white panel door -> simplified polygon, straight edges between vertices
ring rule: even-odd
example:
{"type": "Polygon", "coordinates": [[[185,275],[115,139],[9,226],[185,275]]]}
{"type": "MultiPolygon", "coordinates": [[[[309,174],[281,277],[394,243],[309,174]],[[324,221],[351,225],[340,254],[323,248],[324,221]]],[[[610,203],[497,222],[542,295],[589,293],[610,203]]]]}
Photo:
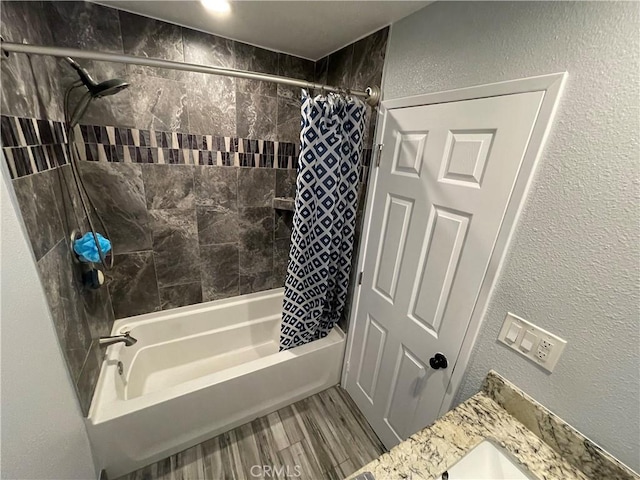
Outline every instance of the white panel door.
{"type": "MultiPolygon", "coordinates": [[[[387,447],[392,446],[435,420],[441,405],[490,261],[503,220],[545,93],[536,91],[492,97],[387,110],[383,138],[384,145],[373,199],[368,240],[346,384],[346,388],[387,447]],[[429,361],[439,352],[448,360],[448,368],[432,368],[429,361]]],[[[442,367],[442,363],[434,362],[434,367],[442,367]]]]}

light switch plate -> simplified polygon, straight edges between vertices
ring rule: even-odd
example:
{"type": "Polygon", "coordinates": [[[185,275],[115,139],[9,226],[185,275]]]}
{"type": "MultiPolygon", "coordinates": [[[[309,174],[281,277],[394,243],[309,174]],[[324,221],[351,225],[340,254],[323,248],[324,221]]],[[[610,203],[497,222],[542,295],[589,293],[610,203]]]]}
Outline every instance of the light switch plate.
{"type": "Polygon", "coordinates": [[[531,361],[539,365],[551,373],[556,365],[565,347],[567,342],[563,339],[537,326],[530,322],[511,313],[507,313],[501,330],[498,337],[498,340],[531,361]],[[519,333],[515,341],[511,342],[507,338],[508,332],[518,328],[520,327],[519,333]],[[528,340],[533,343],[530,349],[526,351],[525,346],[528,346],[528,340]],[[527,341],[523,342],[526,335],[527,341]]]}

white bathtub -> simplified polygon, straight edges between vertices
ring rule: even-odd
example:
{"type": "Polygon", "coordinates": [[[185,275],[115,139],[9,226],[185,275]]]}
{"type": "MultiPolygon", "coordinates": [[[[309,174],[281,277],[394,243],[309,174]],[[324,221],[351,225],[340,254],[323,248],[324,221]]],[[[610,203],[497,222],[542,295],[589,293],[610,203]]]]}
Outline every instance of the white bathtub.
{"type": "Polygon", "coordinates": [[[325,338],[288,351],[278,352],[283,288],[115,321],[113,335],[129,330],[139,342],[128,348],[121,343],[108,347],[87,420],[87,425],[96,462],[113,478],[127,473],[339,383],[345,347],[344,335],[337,327],[325,338]],[[122,374],[118,374],[118,362],[122,362],[122,374]]]}

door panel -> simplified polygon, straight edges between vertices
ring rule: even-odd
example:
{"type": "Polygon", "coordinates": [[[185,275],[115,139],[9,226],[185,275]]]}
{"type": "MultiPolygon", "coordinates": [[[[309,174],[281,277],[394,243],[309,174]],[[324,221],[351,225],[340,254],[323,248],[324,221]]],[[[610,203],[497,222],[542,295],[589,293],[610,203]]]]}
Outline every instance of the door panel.
{"type": "Polygon", "coordinates": [[[406,347],[402,347],[398,353],[398,358],[394,376],[391,383],[391,395],[385,417],[385,421],[391,430],[396,436],[399,441],[412,433],[411,428],[414,414],[418,404],[419,394],[421,387],[421,382],[424,378],[426,374],[426,366],[414,355],[406,348],[406,347]]]}
{"type": "Polygon", "coordinates": [[[384,443],[390,447],[434,420],[441,404],[482,284],[503,219],[544,94],[540,91],[387,110],[383,140],[384,145],[372,205],[371,221],[349,364],[356,375],[347,375],[346,387],[384,443]],[[452,362],[447,369],[432,370],[428,360],[440,351],[452,362]]]}
{"type": "Polygon", "coordinates": [[[385,341],[386,331],[371,315],[367,315],[367,323],[365,327],[364,341],[364,345],[356,382],[370,402],[373,403],[373,393],[376,387],[385,341]]]}
{"type": "Polygon", "coordinates": [[[461,131],[449,132],[445,149],[446,162],[442,162],[442,167],[439,177],[439,181],[480,188],[487,160],[495,134],[495,130],[490,131],[461,131]]]}
{"type": "Polygon", "coordinates": [[[397,136],[396,146],[394,151],[394,155],[392,169],[392,173],[402,175],[417,177],[420,175],[426,140],[428,132],[418,132],[416,133],[402,133],[397,136]]]}
{"type": "Polygon", "coordinates": [[[380,246],[377,257],[375,279],[375,288],[378,294],[385,298],[393,305],[400,268],[400,264],[403,254],[413,206],[413,200],[390,194],[387,198],[381,235],[380,246]]]}
{"type": "Polygon", "coordinates": [[[408,317],[422,325],[436,338],[450,295],[454,277],[457,271],[469,223],[469,215],[454,212],[438,206],[432,206],[427,227],[428,234],[420,257],[418,271],[414,284],[408,317]]]}

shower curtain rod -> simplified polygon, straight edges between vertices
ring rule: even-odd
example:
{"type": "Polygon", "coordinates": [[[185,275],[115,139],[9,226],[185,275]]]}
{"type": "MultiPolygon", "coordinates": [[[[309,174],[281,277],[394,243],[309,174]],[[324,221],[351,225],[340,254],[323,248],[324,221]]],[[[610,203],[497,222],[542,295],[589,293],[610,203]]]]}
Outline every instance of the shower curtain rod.
{"type": "Polygon", "coordinates": [[[322,90],[327,92],[346,93],[358,97],[363,97],[369,105],[374,106],[378,104],[380,97],[380,88],[376,86],[368,86],[365,91],[352,90],[281,76],[253,72],[223,67],[216,67],[190,63],[135,56],[130,55],[57,47],[15,43],[1,41],[0,48],[8,57],[8,52],[61,57],[68,57],[128,64],[170,69],[256,80],[264,81],[303,88],[322,90]]]}

